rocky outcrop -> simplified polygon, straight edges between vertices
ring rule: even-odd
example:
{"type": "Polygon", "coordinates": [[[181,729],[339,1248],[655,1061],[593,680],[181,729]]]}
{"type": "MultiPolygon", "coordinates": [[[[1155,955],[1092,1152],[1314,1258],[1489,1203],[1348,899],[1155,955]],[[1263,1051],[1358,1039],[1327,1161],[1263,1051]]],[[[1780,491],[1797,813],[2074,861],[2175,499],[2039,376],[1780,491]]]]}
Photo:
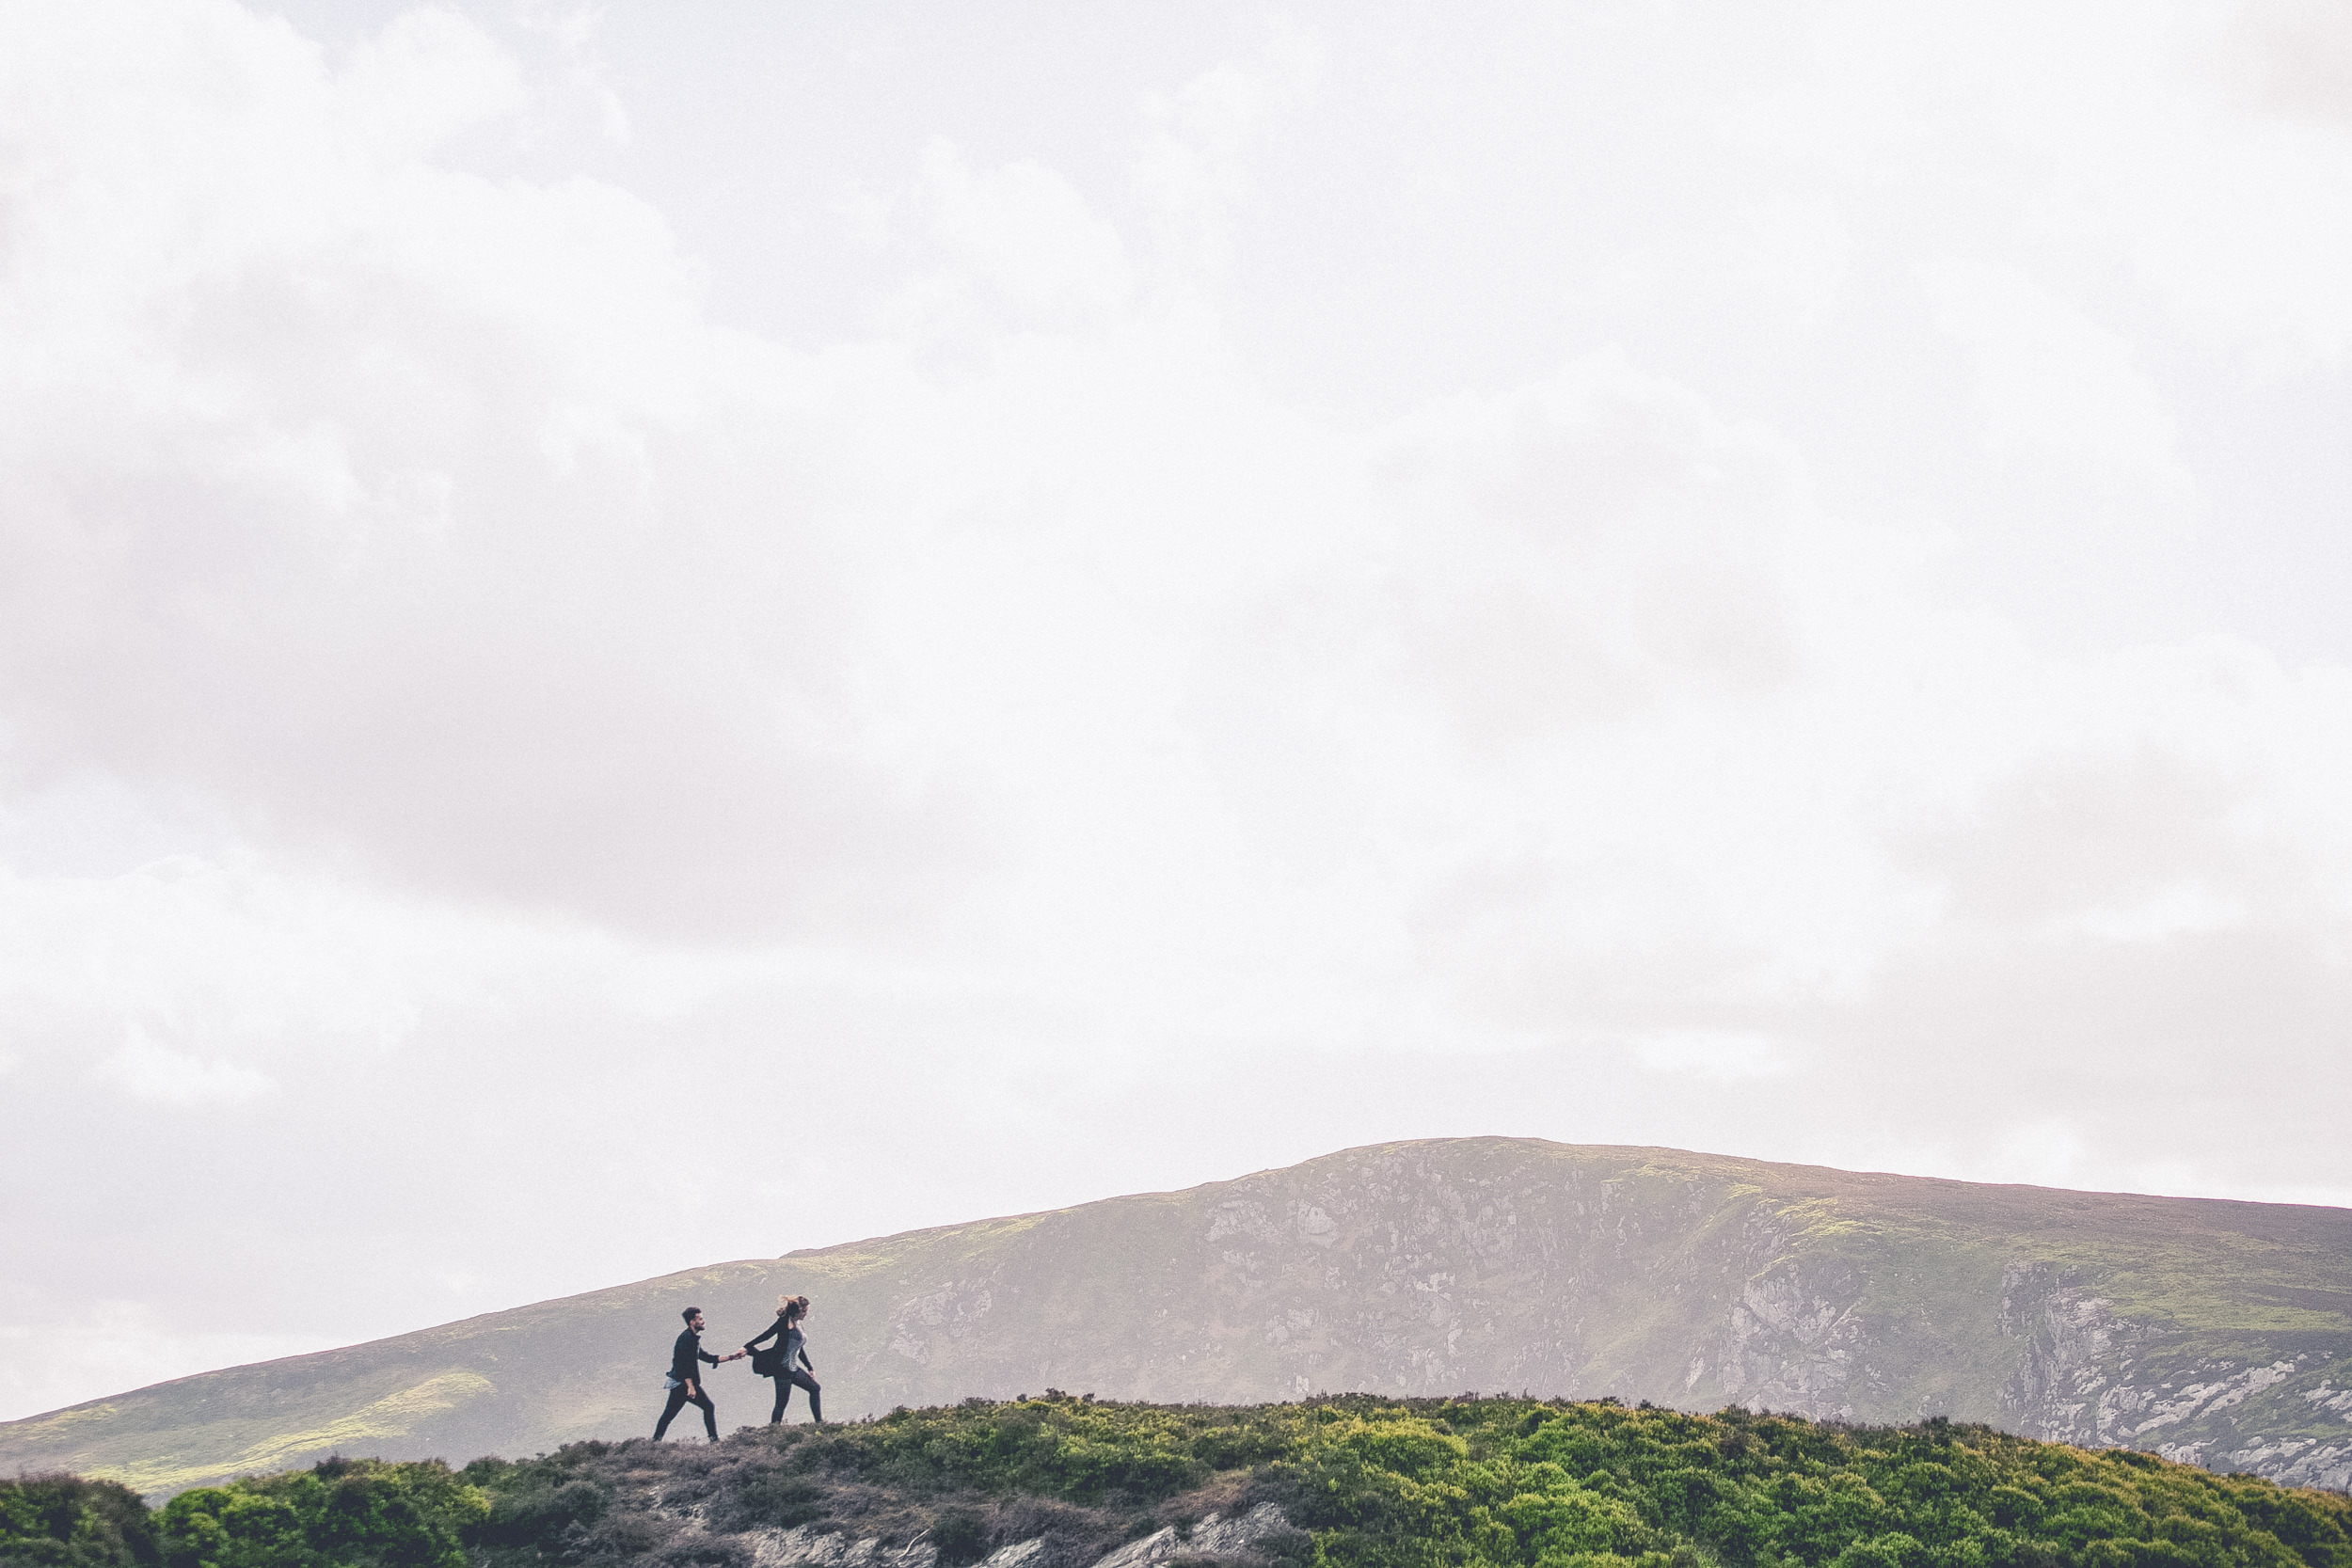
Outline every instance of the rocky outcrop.
{"type": "Polygon", "coordinates": [[[2288,1484],[2352,1489],[2352,1389],[2343,1388],[2352,1338],[2243,1358],[2199,1353],[2199,1335],[2125,1317],[2083,1284],[2079,1269],[2018,1264],[2003,1275],[2002,1332],[2024,1342],[2024,1354],[2002,1390],[2003,1424],[2026,1435],[2090,1447],[2129,1446],[2151,1449],[2167,1458],[2225,1470],[2253,1472],[2288,1484]]]}
{"type": "MultiPolygon", "coordinates": [[[[755,1568],[935,1568],[938,1549],[924,1541],[892,1548],[872,1538],[853,1538],[838,1530],[802,1526],[787,1529],[750,1531],[737,1539],[749,1548],[755,1568]]],[[[707,1544],[699,1547],[690,1538],[680,1555],[688,1560],[727,1560],[735,1555],[722,1546],[715,1550],[707,1544]]]]}
{"type": "Polygon", "coordinates": [[[1709,1375],[1733,1404],[1802,1413],[1818,1418],[1852,1419],[1856,1414],[1856,1395],[1876,1392],[1864,1356],[1871,1338],[1861,1303],[1862,1281],[1852,1269],[1836,1265],[1810,1268],[1801,1259],[1782,1257],[1744,1281],[1725,1313],[1725,1323],[1711,1350],[1695,1355],[1682,1384],[1687,1394],[1709,1375]]]}
{"type": "Polygon", "coordinates": [[[2329,1443],[2316,1438],[2290,1439],[2236,1450],[2227,1456],[2233,1468],[2261,1475],[2285,1485],[2352,1491],[2352,1441],[2329,1443]]]}
{"type": "MultiPolygon", "coordinates": [[[[1153,1568],[1177,1559],[1218,1560],[1253,1560],[1263,1557],[1263,1548],[1277,1541],[1300,1535],[1277,1504],[1262,1503],[1246,1514],[1228,1521],[1212,1513],[1185,1533],[1171,1526],[1112,1551],[1094,1564],[1094,1568],[1153,1568]]],[[[1016,1568],[1015,1564],[995,1564],[995,1568],[1016,1568]]]]}
{"type": "Polygon", "coordinates": [[[920,1365],[929,1364],[932,1343],[939,1339],[961,1340],[981,1324],[995,1303],[986,1277],[958,1279],[899,1305],[890,1319],[890,1351],[920,1365]]]}
{"type": "Polygon", "coordinates": [[[2119,1317],[2108,1301],[2083,1288],[2074,1268],[2011,1262],[2003,1272],[1998,1323],[2001,1334],[2020,1346],[2014,1370],[2000,1388],[2002,1424],[2026,1435],[2086,1446],[2107,1446],[2123,1440],[2146,1402],[2146,1392],[2130,1380],[2140,1356],[2158,1336],[2150,1326],[2119,1317]]]}
{"type": "MultiPolygon", "coordinates": [[[[891,1548],[871,1538],[855,1539],[834,1527],[801,1526],[787,1529],[749,1531],[739,1537],[688,1541],[672,1554],[691,1560],[732,1560],[743,1554],[734,1548],[745,1546],[754,1568],[934,1568],[938,1550],[923,1541],[891,1548]]],[[[1274,1503],[1262,1503],[1246,1514],[1228,1520],[1213,1513],[1186,1531],[1170,1526],[1100,1557],[1092,1568],[1154,1568],[1176,1560],[1248,1562],[1262,1559],[1265,1546],[1301,1534],[1274,1503]]],[[[1046,1539],[1037,1538],[1003,1545],[984,1560],[979,1568],[1030,1568],[1048,1555],[1046,1539]]]]}

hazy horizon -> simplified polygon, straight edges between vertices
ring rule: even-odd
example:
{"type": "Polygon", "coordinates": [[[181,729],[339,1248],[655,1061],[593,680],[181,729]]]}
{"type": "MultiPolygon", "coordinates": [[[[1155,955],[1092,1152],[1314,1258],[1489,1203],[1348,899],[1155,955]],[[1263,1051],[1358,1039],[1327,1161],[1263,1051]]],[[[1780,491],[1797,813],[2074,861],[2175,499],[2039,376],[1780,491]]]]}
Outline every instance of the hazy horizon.
{"type": "Polygon", "coordinates": [[[1862,5],[1500,7],[1471,29],[1426,7],[996,8],[99,1],[0,13],[0,1418],[725,1259],[1189,1185],[1395,1139],[1502,1133],[2048,1187],[2352,1205],[2352,11],[2313,1],[1887,12],[1862,5]]]}

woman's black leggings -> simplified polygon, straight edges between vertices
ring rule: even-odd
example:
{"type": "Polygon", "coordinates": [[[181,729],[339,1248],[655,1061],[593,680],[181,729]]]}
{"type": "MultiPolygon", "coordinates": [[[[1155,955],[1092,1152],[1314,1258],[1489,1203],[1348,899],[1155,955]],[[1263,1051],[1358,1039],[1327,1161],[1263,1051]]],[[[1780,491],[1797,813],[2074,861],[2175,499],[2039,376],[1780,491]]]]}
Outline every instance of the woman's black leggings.
{"type": "Polygon", "coordinates": [[[796,1385],[808,1392],[812,1419],[821,1423],[821,1385],[805,1370],[795,1369],[776,1376],[776,1393],[770,1424],[779,1423],[783,1418],[792,1387],[796,1385]]]}

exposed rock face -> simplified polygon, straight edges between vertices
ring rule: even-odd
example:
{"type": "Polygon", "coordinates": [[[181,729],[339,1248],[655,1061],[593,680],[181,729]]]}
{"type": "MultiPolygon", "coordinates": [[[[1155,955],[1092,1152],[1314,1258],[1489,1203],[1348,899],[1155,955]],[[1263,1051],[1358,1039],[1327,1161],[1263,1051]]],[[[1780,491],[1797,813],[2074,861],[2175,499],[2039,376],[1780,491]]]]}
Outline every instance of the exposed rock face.
{"type": "Polygon", "coordinates": [[[2090,1447],[2129,1446],[2153,1449],[2168,1458],[2226,1470],[2252,1471],[2292,1484],[2352,1489],[2352,1391],[2339,1391],[2346,1360],[2340,1342],[2301,1348],[2255,1363],[2179,1352],[2189,1336],[2120,1316],[2109,1301],[2080,1287],[2075,1269],[2012,1267],[2004,1276],[2003,1330],[2026,1341],[2026,1355],[2002,1390],[2003,1424],[2026,1435],[2090,1447]],[[2336,1441],[2309,1428],[2331,1415],[2347,1423],[2336,1441]]]}
{"type": "Polygon", "coordinates": [[[1029,1568],[1045,1556],[1046,1541],[1039,1537],[1007,1545],[991,1554],[983,1562],[982,1568],[1029,1568]]]}
{"type": "Polygon", "coordinates": [[[2233,1468],[2263,1475],[2288,1485],[2352,1491],[2352,1442],[2325,1443],[2317,1438],[2287,1439],[2238,1449],[2226,1456],[2233,1468]]]}
{"type": "Polygon", "coordinates": [[[1869,1343],[1868,1323],[1861,1307],[1862,1280],[1852,1268],[1836,1265],[1808,1271],[1803,1260],[1778,1255],[1788,1238],[1766,1231],[1773,1257],[1743,1283],[1728,1309],[1711,1364],[1705,1352],[1695,1356],[1683,1381],[1686,1393],[1709,1379],[1728,1396],[1726,1402],[1846,1419],[1855,1418],[1857,1391],[1874,1404],[1886,1381],[1864,1358],[1869,1343]]]}
{"type": "MultiPolygon", "coordinates": [[[[755,1568],[933,1568],[938,1555],[936,1548],[921,1541],[901,1547],[885,1547],[874,1538],[854,1539],[834,1528],[803,1526],[782,1530],[745,1531],[742,1540],[750,1544],[755,1568]]],[[[711,1557],[724,1561],[724,1553],[709,1553],[711,1557]]]]}
{"type": "MultiPolygon", "coordinates": [[[[1227,1522],[1212,1513],[1186,1535],[1170,1527],[1120,1547],[1102,1558],[1093,1568],[1152,1568],[1178,1557],[1216,1560],[1253,1558],[1261,1546],[1278,1538],[1297,1534],[1278,1505],[1263,1502],[1246,1514],[1227,1522]]],[[[998,1558],[1041,1544],[1025,1543],[1003,1549],[998,1558]]]]}
{"type": "MultiPolygon", "coordinates": [[[[703,1270],[341,1351],[191,1379],[0,1429],[0,1465],[110,1471],[150,1491],[317,1456],[358,1427],[388,1457],[525,1452],[648,1430],[676,1307],[690,1298],[710,1314],[714,1343],[764,1327],[778,1291],[805,1291],[821,1304],[811,1345],[832,1412],[847,1415],[1062,1387],[1122,1399],[1245,1402],[1342,1390],[1431,1396],[1475,1390],[1782,1409],[1824,1418],[1900,1423],[1935,1413],[2069,1442],[2156,1448],[2212,1465],[2342,1487],[2352,1449],[2352,1212],[2081,1194],[1772,1165],[1670,1151],[1475,1139],[1367,1148],[1223,1183],[703,1270]],[[467,1400],[412,1398],[462,1373],[467,1400]]],[[[712,1380],[724,1423],[765,1414],[769,1385],[735,1371],[712,1380]]]]}
{"type": "MultiPolygon", "coordinates": [[[[1263,1503],[1240,1517],[1225,1521],[1213,1513],[1185,1533],[1170,1526],[1103,1556],[1092,1568],[1154,1568],[1176,1558],[1216,1560],[1253,1560],[1265,1544],[1299,1533],[1276,1504],[1263,1503]]],[[[787,1529],[749,1531],[738,1539],[749,1545],[754,1568],[934,1568],[937,1549],[920,1541],[893,1549],[872,1539],[853,1539],[834,1527],[802,1526],[787,1529]]],[[[1046,1541],[1041,1538],[1007,1544],[985,1559],[979,1568],[1026,1568],[1045,1555],[1046,1541]]],[[[732,1556],[722,1538],[702,1544],[699,1560],[724,1560],[732,1556]]],[[[691,1557],[697,1548],[690,1540],[686,1551],[691,1557]]]]}

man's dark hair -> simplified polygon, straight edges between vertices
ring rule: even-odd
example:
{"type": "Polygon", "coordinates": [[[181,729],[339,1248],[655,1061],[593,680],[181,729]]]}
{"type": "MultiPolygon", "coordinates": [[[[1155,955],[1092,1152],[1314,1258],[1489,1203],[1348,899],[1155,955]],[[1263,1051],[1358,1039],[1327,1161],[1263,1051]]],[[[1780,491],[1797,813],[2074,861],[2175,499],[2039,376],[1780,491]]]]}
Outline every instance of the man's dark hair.
{"type": "Polygon", "coordinates": [[[690,1326],[692,1319],[701,1312],[701,1308],[694,1307],[689,1307],[682,1311],[682,1321],[686,1322],[690,1326]]]}

